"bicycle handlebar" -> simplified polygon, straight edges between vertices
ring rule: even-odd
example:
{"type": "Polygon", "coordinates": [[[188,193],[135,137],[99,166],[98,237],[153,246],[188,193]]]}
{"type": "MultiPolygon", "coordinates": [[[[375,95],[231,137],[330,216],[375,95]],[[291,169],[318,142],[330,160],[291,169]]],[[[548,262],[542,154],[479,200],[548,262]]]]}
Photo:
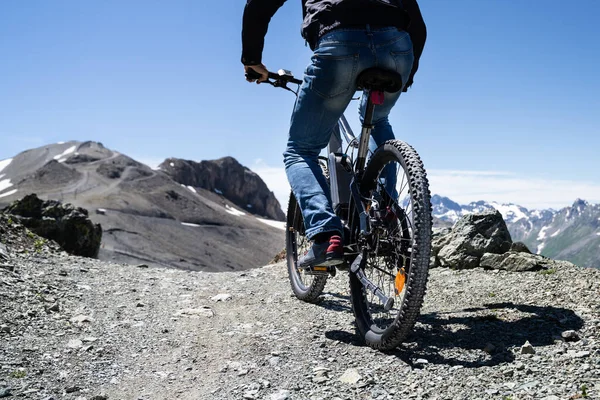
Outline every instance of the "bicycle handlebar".
{"type": "MultiPolygon", "coordinates": [[[[271,72],[268,73],[268,80],[263,83],[268,83],[276,87],[285,87],[286,83],[302,84],[301,80],[295,78],[290,71],[280,69],[277,73],[271,72]]],[[[247,79],[251,79],[255,80],[260,78],[262,76],[260,74],[252,69],[249,69],[245,75],[247,79]]]]}

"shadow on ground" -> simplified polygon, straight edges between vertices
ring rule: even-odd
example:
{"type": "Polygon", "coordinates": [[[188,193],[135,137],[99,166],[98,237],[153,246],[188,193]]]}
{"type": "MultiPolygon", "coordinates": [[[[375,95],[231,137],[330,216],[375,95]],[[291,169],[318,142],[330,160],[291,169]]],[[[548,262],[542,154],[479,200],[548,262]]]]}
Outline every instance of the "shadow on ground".
{"type": "MultiPolygon", "coordinates": [[[[477,308],[472,308],[443,313],[429,313],[421,316],[408,340],[396,350],[390,353],[412,366],[419,367],[415,360],[424,359],[430,363],[471,368],[497,365],[515,360],[514,349],[518,350],[527,340],[535,347],[552,345],[564,330],[579,330],[583,325],[583,320],[571,310],[565,308],[507,303],[496,303],[477,308]],[[483,351],[490,343],[494,348],[489,354],[483,351]]],[[[338,330],[332,330],[325,333],[327,338],[358,346],[364,345],[356,334],[338,330]]]]}

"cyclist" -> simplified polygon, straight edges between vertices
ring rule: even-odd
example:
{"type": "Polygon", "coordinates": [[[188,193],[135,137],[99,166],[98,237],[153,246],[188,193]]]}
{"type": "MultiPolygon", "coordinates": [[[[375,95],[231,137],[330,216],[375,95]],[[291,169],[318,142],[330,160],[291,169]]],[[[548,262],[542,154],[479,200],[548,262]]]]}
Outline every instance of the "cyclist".
{"type": "MultiPolygon", "coordinates": [[[[315,53],[307,67],[292,116],[287,145],[284,155],[285,170],[291,187],[303,214],[307,238],[313,241],[312,247],[298,262],[298,267],[307,268],[315,266],[335,265],[343,263],[343,224],[333,211],[329,187],[318,163],[318,155],[327,145],[334,128],[356,91],[356,79],[361,72],[372,67],[390,69],[400,74],[405,85],[402,92],[412,85],[426,38],[426,28],[416,0],[302,0],[303,14],[302,35],[315,53]]],[[[268,71],[261,61],[264,41],[270,19],[286,0],[248,0],[244,10],[242,34],[242,61],[245,71],[253,70],[262,76],[256,82],[267,81],[268,71]]],[[[401,94],[397,93],[386,93],[383,105],[375,107],[372,136],[377,145],[395,137],[387,117],[401,94]]],[[[360,107],[361,120],[367,100],[364,95],[360,107]]]]}

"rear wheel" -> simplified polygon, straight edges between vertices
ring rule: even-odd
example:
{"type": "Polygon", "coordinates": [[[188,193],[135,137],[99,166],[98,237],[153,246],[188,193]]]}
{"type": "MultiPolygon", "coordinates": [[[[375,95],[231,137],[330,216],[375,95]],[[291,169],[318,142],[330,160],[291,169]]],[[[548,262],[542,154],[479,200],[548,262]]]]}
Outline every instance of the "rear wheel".
{"type": "Polygon", "coordinates": [[[361,184],[361,192],[371,195],[370,209],[371,227],[370,249],[363,263],[365,275],[389,297],[394,299],[394,307],[386,310],[380,299],[365,288],[355,274],[350,274],[351,299],[358,329],[367,344],[375,349],[390,350],[402,343],[411,331],[418,317],[425,293],[428,274],[432,225],[430,194],[425,170],[419,156],[413,148],[402,141],[391,140],[380,146],[373,154],[365,171],[361,184]]]}
{"type": "Polygon", "coordinates": [[[286,248],[288,273],[292,290],[298,299],[311,303],[317,302],[326,284],[328,275],[311,275],[302,269],[297,268],[297,260],[310,248],[311,243],[305,235],[304,222],[300,208],[293,193],[290,193],[290,198],[288,206],[286,233],[286,248]]]}

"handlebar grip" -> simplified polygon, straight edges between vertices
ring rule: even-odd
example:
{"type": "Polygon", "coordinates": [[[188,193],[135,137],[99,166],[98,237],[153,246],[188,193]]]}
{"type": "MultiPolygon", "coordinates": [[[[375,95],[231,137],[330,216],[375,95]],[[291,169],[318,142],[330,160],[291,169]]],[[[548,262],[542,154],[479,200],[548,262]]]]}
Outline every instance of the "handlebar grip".
{"type": "Polygon", "coordinates": [[[261,74],[250,68],[251,69],[248,69],[245,75],[246,78],[252,80],[256,80],[261,78],[261,74]]]}

